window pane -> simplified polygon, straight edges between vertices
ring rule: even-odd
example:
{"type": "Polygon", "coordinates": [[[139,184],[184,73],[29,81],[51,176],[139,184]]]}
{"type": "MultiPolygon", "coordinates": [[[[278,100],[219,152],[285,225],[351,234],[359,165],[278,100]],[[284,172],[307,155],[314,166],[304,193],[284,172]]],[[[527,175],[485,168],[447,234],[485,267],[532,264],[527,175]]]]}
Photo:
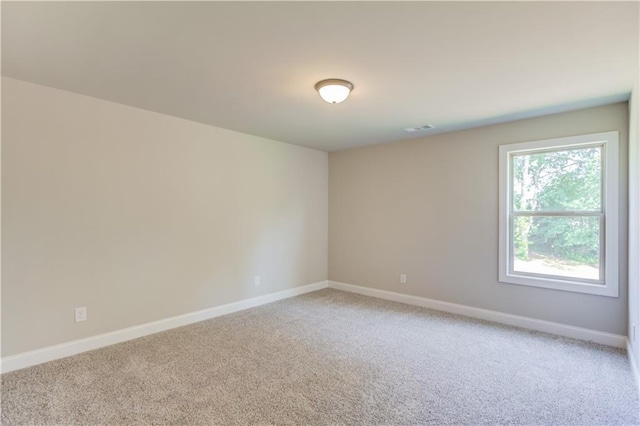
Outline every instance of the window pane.
{"type": "Polygon", "coordinates": [[[573,278],[600,280],[600,217],[532,216],[515,216],[513,224],[513,250],[514,254],[513,265],[514,272],[522,272],[573,278]]]}
{"type": "Polygon", "coordinates": [[[512,156],[513,183],[512,206],[514,211],[601,211],[602,146],[586,148],[527,154],[516,154],[512,156]]]}

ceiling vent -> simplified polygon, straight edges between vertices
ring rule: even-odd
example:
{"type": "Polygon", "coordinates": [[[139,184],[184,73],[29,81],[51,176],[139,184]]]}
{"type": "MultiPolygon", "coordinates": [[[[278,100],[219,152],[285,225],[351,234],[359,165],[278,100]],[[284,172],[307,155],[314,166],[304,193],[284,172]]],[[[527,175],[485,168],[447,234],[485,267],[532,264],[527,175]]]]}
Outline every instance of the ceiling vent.
{"type": "Polygon", "coordinates": [[[419,132],[427,130],[434,128],[434,126],[430,124],[427,124],[422,126],[416,127],[412,127],[402,129],[407,132],[419,132]]]}

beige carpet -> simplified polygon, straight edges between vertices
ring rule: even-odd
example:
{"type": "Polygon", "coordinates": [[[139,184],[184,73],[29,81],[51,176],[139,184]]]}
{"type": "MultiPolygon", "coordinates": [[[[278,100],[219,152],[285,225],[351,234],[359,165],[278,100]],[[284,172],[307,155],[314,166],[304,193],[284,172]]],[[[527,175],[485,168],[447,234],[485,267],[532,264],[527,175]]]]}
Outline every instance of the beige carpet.
{"type": "Polygon", "coordinates": [[[392,424],[467,425],[490,424],[553,425],[639,425],[637,396],[625,351],[479,321],[333,290],[327,289],[8,374],[2,375],[2,424],[115,424],[392,424]]]}

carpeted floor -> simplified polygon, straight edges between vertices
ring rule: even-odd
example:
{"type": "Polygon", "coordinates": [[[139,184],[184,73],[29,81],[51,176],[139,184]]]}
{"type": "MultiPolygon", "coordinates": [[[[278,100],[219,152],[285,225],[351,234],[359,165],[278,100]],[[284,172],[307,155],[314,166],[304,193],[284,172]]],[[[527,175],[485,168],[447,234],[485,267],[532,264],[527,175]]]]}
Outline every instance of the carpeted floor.
{"type": "Polygon", "coordinates": [[[2,424],[113,424],[375,424],[468,425],[491,424],[546,425],[640,425],[637,394],[625,351],[475,320],[329,289],[312,293],[7,374],[2,376],[2,424]]]}

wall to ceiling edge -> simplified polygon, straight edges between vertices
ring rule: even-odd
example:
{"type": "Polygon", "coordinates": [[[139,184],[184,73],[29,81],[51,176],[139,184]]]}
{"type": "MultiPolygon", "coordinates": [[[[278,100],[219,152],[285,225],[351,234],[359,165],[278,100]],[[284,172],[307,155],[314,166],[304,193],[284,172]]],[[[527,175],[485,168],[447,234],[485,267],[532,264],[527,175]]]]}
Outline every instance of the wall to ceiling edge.
{"type": "Polygon", "coordinates": [[[459,304],[627,336],[627,232],[628,102],[614,104],[411,140],[329,153],[329,280],[459,304]],[[508,284],[498,282],[498,146],[504,144],[600,132],[618,130],[620,135],[620,263],[620,296],[615,298],[508,284]],[[399,284],[399,274],[407,274],[407,284],[399,284]]]}
{"type": "Polygon", "coordinates": [[[328,178],[327,153],[252,136],[8,78],[2,78],[2,353],[4,357],[229,303],[327,280],[327,216],[328,178]],[[88,307],[88,322],[74,323],[74,307],[88,307]],[[260,286],[254,285],[254,275],[261,275],[260,286]]]}

